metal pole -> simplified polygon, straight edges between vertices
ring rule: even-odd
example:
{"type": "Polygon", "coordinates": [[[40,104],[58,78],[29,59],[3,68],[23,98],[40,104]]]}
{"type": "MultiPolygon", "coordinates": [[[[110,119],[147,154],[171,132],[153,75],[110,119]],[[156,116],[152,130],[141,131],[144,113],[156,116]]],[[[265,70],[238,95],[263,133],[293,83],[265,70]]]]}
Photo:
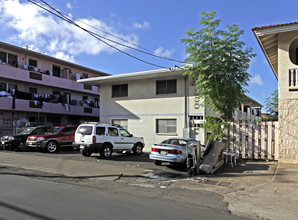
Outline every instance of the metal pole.
{"type": "Polygon", "coordinates": [[[196,154],[197,164],[197,174],[199,174],[200,160],[201,148],[201,144],[199,140],[197,143],[197,150],[196,154]]]}

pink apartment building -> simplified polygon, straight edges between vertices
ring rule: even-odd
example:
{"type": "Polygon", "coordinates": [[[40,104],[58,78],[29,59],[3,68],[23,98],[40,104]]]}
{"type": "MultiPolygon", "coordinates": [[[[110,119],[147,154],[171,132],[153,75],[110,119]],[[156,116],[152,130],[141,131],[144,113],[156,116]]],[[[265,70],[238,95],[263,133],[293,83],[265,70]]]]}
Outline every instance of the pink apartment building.
{"type": "Polygon", "coordinates": [[[83,79],[93,77],[107,76],[109,74],[55,58],[49,56],[12,45],[0,42],[0,136],[14,133],[19,121],[25,119],[38,125],[58,125],[79,124],[83,121],[99,121],[99,97],[100,93],[98,87],[86,85],[77,82],[78,79],[83,79]]]}

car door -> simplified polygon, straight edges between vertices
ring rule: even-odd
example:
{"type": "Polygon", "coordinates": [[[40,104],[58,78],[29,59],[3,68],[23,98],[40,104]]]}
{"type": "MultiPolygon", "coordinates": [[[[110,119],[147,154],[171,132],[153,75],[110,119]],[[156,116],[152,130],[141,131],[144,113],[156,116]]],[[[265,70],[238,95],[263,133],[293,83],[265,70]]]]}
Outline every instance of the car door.
{"type": "Polygon", "coordinates": [[[122,149],[121,146],[121,136],[120,138],[119,130],[115,127],[108,127],[108,140],[112,142],[114,150],[118,150],[122,149]]]}
{"type": "Polygon", "coordinates": [[[133,137],[127,130],[121,128],[120,130],[119,128],[121,139],[121,149],[126,150],[131,150],[134,144],[133,137]]]}
{"type": "Polygon", "coordinates": [[[59,136],[60,141],[60,145],[63,146],[68,145],[72,145],[73,137],[73,132],[71,127],[66,128],[62,129],[62,131],[60,133],[60,138],[59,136]]]}

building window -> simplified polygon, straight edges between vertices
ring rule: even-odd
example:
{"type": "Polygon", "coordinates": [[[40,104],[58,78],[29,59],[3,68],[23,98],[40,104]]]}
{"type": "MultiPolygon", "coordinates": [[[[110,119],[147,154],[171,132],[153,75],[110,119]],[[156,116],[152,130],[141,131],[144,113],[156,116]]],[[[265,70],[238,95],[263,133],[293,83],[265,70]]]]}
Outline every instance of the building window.
{"type": "Polygon", "coordinates": [[[157,96],[159,94],[169,94],[176,93],[177,91],[177,80],[175,79],[171,80],[160,80],[156,81],[156,92],[157,96]]]}
{"type": "Polygon", "coordinates": [[[120,85],[112,85],[112,97],[127,97],[128,95],[128,84],[124,84],[120,85]]]}
{"type": "Polygon", "coordinates": [[[6,83],[4,83],[0,82],[0,91],[6,91],[6,83]]]}
{"type": "Polygon", "coordinates": [[[88,74],[86,73],[84,73],[82,74],[83,78],[84,79],[88,78],[88,74]]]}
{"type": "Polygon", "coordinates": [[[53,65],[53,76],[60,77],[60,73],[61,71],[60,66],[53,65]]]}
{"type": "Polygon", "coordinates": [[[7,61],[7,53],[0,51],[0,61],[6,63],[7,61]]]}
{"type": "Polygon", "coordinates": [[[289,52],[289,57],[292,63],[298,65],[298,38],[294,40],[293,40],[291,44],[290,43],[289,52]]]}
{"type": "Polygon", "coordinates": [[[11,90],[16,90],[17,89],[17,85],[13,84],[8,84],[7,87],[8,91],[11,90]]]}
{"type": "Polygon", "coordinates": [[[17,56],[17,55],[12,54],[8,54],[8,63],[12,65],[15,65],[15,61],[16,63],[18,59],[17,56]]]}
{"type": "Polygon", "coordinates": [[[37,88],[29,87],[29,93],[32,94],[37,94],[37,88]]]}
{"type": "Polygon", "coordinates": [[[156,133],[169,134],[176,134],[177,132],[177,120],[175,119],[157,119],[156,122],[156,133]]]}
{"type": "Polygon", "coordinates": [[[113,119],[111,120],[112,124],[116,124],[121,126],[122,127],[126,129],[128,129],[128,120],[126,119],[113,119]]]}
{"type": "Polygon", "coordinates": [[[8,63],[12,65],[16,65],[18,60],[18,59],[17,55],[12,54],[0,51],[0,58],[1,62],[8,63]]]}
{"type": "Polygon", "coordinates": [[[35,60],[29,59],[29,65],[32,66],[37,67],[37,60],[35,60]]]}

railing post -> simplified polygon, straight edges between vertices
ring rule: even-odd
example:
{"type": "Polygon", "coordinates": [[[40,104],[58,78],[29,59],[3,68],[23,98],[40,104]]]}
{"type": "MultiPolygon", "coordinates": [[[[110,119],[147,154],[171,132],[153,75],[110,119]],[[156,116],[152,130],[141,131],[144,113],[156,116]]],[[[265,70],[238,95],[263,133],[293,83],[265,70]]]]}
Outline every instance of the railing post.
{"type": "Polygon", "coordinates": [[[295,83],[294,86],[298,86],[298,69],[295,69],[295,74],[296,72],[295,77],[296,75],[295,79],[295,83]]]}
{"type": "Polygon", "coordinates": [[[294,80],[295,70],[294,69],[290,69],[290,75],[289,73],[290,76],[289,78],[290,82],[290,86],[289,84],[290,88],[292,86],[294,86],[294,80]]]}

